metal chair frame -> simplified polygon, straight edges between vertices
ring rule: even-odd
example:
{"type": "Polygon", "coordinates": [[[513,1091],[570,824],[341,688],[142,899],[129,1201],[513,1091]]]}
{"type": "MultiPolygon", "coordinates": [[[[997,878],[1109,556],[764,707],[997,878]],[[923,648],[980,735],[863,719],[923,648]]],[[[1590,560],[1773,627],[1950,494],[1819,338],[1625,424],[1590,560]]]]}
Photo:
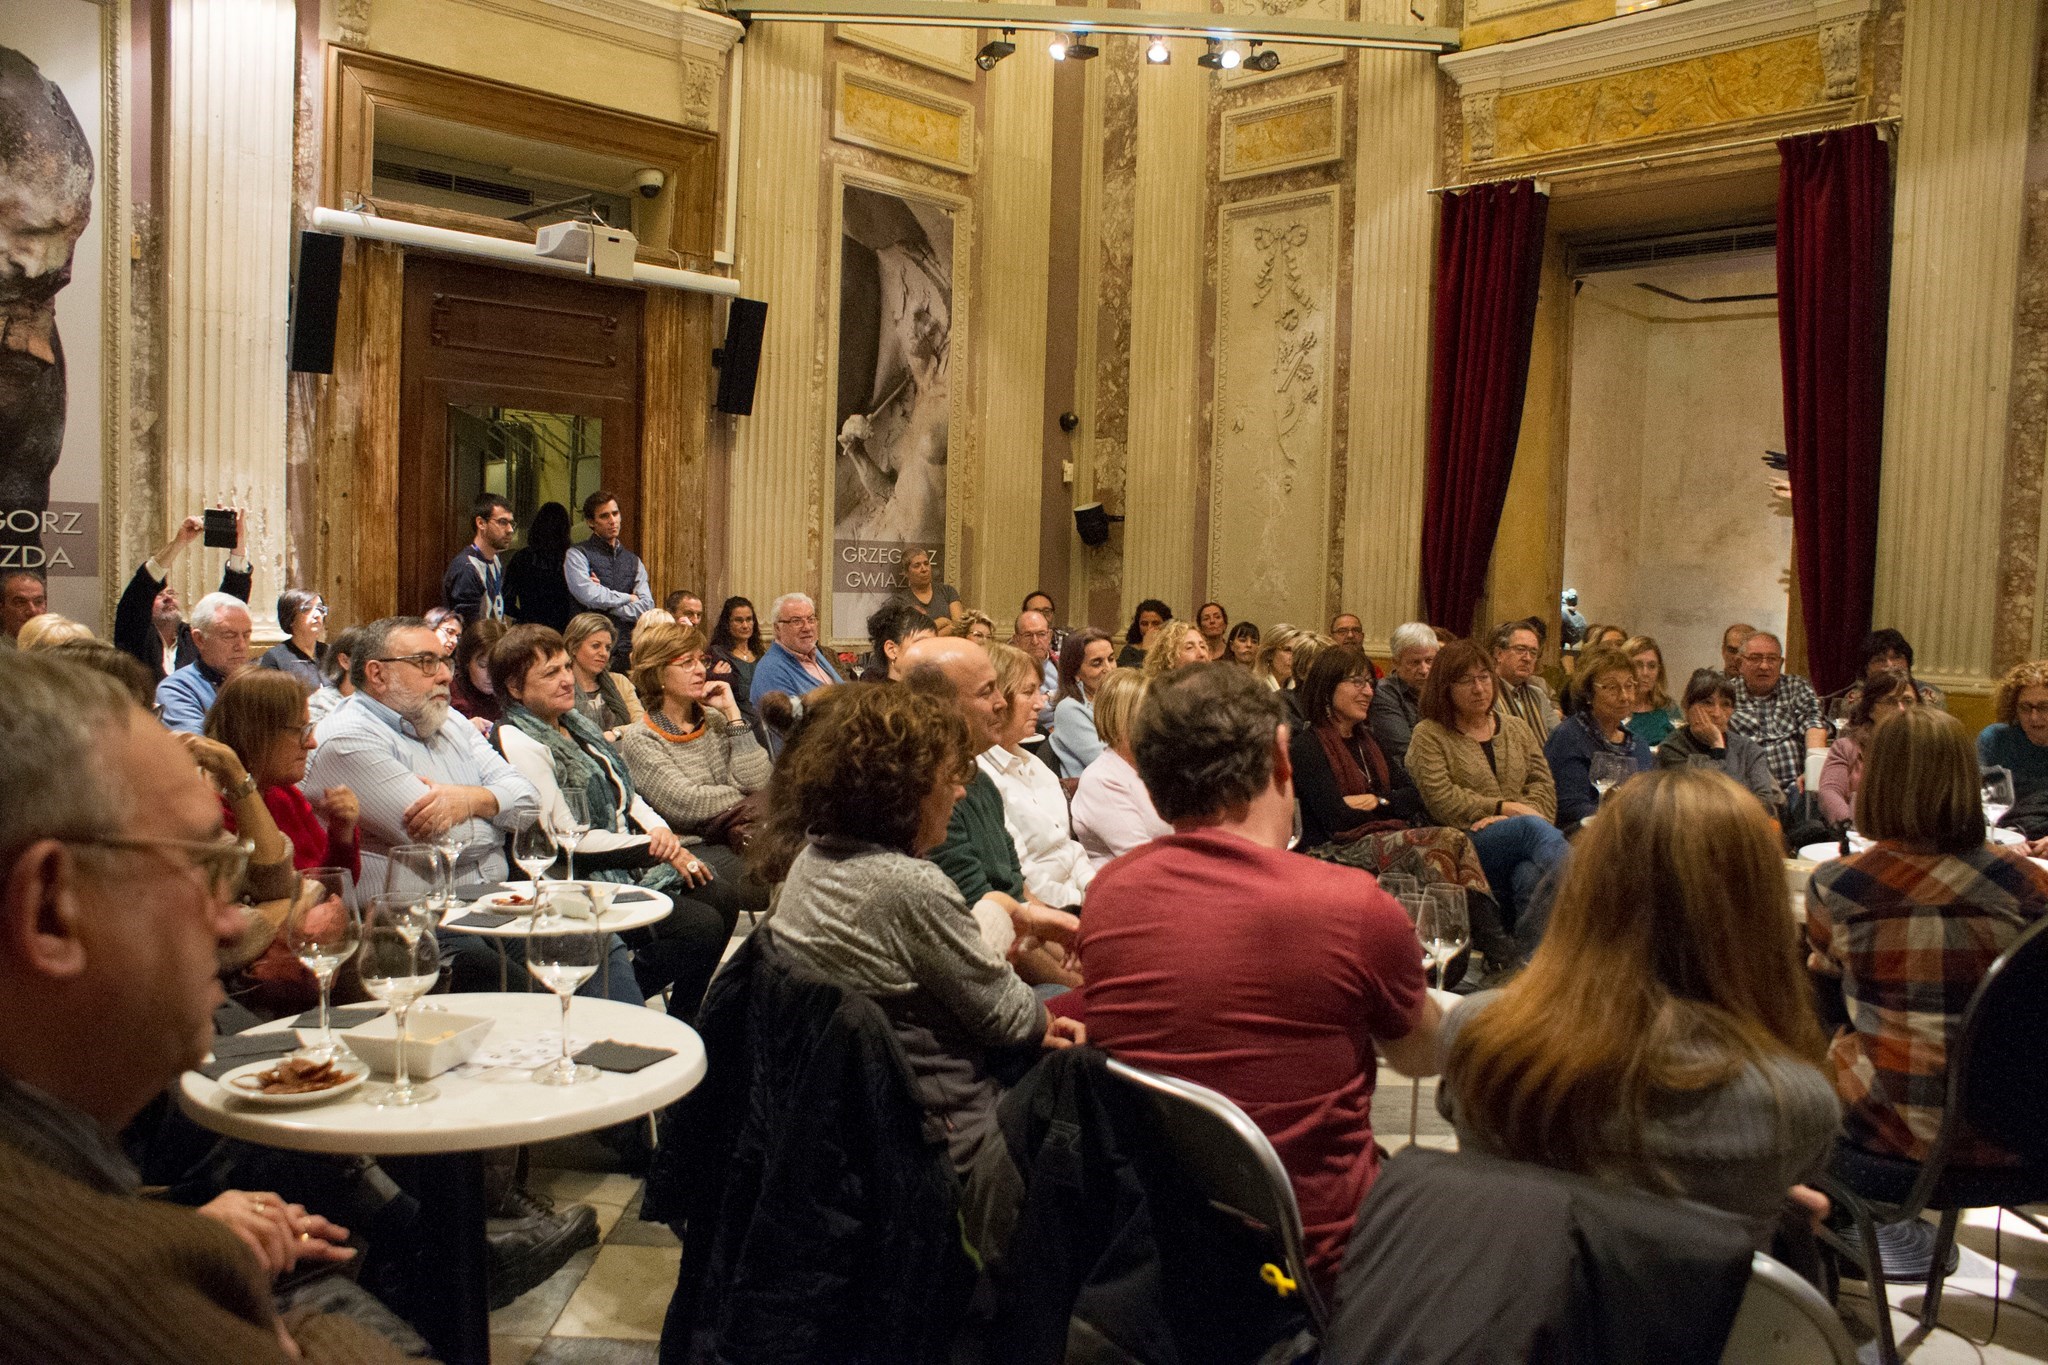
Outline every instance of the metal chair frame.
{"type": "Polygon", "coordinates": [[[1785,1265],[1761,1251],[1753,1254],[1751,1277],[1721,1356],[1722,1365],[1810,1365],[1824,1358],[1836,1365],[1857,1365],[1856,1349],[1838,1315],[1815,1287],[1785,1265]]]}
{"type": "Polygon", "coordinates": [[[1286,1273],[1300,1295],[1319,1340],[1325,1332],[1330,1310],[1308,1267],[1300,1213],[1289,1176],[1265,1134],[1227,1096],[1180,1078],[1143,1070],[1111,1058],[1107,1064],[1108,1073],[1148,1095],[1160,1117],[1162,1131],[1184,1170],[1216,1209],[1273,1238],[1281,1252],[1286,1273]],[[1194,1132],[1186,1121],[1191,1116],[1198,1120],[1200,1129],[1194,1132]],[[1221,1134],[1228,1145],[1203,1140],[1221,1134]]]}
{"type": "MultiPolygon", "coordinates": [[[[1823,1192],[1849,1212],[1858,1237],[1853,1245],[1832,1229],[1821,1228],[1821,1238],[1863,1270],[1873,1305],[1881,1365],[1901,1365],[1901,1343],[1895,1340],[1876,1230],[1878,1223],[1901,1223],[1918,1218],[1936,1197],[1953,1153],[1965,1135],[1972,1058],[1980,1042],[1982,1005],[2014,961],[2048,930],[2048,916],[2028,926],[1993,963],[1973,992],[1954,1046],[1950,1048],[1943,1117],[1932,1146],[1903,1202],[1892,1204],[1863,1197],[1829,1174],[1816,1182],[1823,1192]]],[[[1963,1205],[1958,1204],[1942,1209],[1919,1322],[1902,1344],[1910,1351],[1936,1326],[1947,1273],[1945,1262],[1953,1245],[1963,1205]]],[[[2040,1226],[2030,1215],[2014,1210],[2031,1225],[2040,1226]]]]}

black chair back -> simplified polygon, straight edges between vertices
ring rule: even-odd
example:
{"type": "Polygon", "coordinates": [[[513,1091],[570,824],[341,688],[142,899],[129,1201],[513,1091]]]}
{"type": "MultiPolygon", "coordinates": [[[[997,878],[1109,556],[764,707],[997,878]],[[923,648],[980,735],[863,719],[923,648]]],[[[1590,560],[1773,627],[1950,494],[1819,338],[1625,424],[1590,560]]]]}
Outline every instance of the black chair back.
{"type": "Polygon", "coordinates": [[[2048,1037],[2048,916],[2034,922],[1994,963],[1972,997],[1950,1066],[1949,1112],[1963,1116],[1973,1134],[2019,1155],[2030,1164],[2048,1164],[2048,1048],[2042,1044],[2048,1037]]]}

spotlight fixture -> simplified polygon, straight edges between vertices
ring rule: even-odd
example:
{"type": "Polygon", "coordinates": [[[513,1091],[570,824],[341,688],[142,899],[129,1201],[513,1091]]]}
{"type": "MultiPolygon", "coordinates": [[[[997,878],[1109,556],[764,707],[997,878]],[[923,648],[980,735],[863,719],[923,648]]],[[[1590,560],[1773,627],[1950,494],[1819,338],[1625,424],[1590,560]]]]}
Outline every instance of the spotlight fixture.
{"type": "Polygon", "coordinates": [[[1063,40],[1064,60],[1086,61],[1099,55],[1099,48],[1086,42],[1083,34],[1077,32],[1063,40]]]}
{"type": "Polygon", "coordinates": [[[1228,44],[1214,37],[1208,39],[1208,50],[1197,59],[1199,65],[1207,69],[1225,71],[1236,69],[1242,63],[1242,55],[1234,44],[1228,44]]]}
{"type": "Polygon", "coordinates": [[[1268,49],[1261,51],[1259,42],[1255,41],[1251,44],[1252,50],[1251,55],[1245,59],[1243,65],[1247,69],[1267,74],[1277,69],[1280,64],[1280,57],[1276,50],[1268,49]]]}
{"type": "Polygon", "coordinates": [[[997,63],[1015,52],[1014,30],[1004,29],[1001,38],[986,43],[980,50],[976,58],[976,65],[983,71],[991,70],[997,63]]]}
{"type": "Polygon", "coordinates": [[[1070,38],[1064,34],[1055,34],[1048,44],[1048,52],[1051,58],[1056,61],[1063,61],[1067,58],[1070,38]]]}
{"type": "Polygon", "coordinates": [[[1168,64],[1171,59],[1171,51],[1164,38],[1154,37],[1146,50],[1146,59],[1150,64],[1163,65],[1168,64]]]}

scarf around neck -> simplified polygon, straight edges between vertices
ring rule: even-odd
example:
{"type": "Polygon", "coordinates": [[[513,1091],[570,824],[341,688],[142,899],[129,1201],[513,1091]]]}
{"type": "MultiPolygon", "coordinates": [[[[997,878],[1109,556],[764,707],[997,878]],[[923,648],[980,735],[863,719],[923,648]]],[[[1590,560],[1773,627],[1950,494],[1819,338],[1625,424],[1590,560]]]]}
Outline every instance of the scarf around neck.
{"type": "MultiPolygon", "coordinates": [[[[1378,795],[1385,802],[1391,787],[1391,778],[1382,752],[1361,723],[1349,741],[1339,733],[1334,724],[1326,723],[1312,727],[1320,743],[1342,796],[1378,795]],[[1371,770],[1370,775],[1358,760],[1361,752],[1371,770]]],[[[1404,826],[1404,821],[1383,817],[1364,820],[1352,829],[1332,832],[1333,843],[1351,843],[1368,832],[1404,826]]]]}
{"type": "Polygon", "coordinates": [[[555,779],[560,790],[584,792],[592,828],[618,832],[621,807],[630,805],[635,797],[628,772],[595,723],[573,708],[560,717],[569,734],[544,721],[521,704],[507,702],[503,707],[502,724],[510,725],[544,745],[551,760],[555,779]]]}

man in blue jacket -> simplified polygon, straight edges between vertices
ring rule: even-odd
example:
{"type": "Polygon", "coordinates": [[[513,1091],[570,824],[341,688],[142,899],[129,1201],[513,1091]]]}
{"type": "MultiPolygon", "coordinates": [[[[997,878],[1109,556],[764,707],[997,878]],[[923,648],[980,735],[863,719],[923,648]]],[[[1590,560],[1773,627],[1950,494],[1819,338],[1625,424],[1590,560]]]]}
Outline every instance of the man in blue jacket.
{"type": "MultiPolygon", "coordinates": [[[[748,700],[757,712],[763,697],[776,691],[797,698],[817,687],[843,682],[825,653],[818,648],[820,629],[815,601],[802,593],[786,593],[774,601],[771,618],[774,639],[755,668],[748,700]]],[[[771,731],[769,737],[770,754],[779,753],[781,739],[771,731]]]]}

